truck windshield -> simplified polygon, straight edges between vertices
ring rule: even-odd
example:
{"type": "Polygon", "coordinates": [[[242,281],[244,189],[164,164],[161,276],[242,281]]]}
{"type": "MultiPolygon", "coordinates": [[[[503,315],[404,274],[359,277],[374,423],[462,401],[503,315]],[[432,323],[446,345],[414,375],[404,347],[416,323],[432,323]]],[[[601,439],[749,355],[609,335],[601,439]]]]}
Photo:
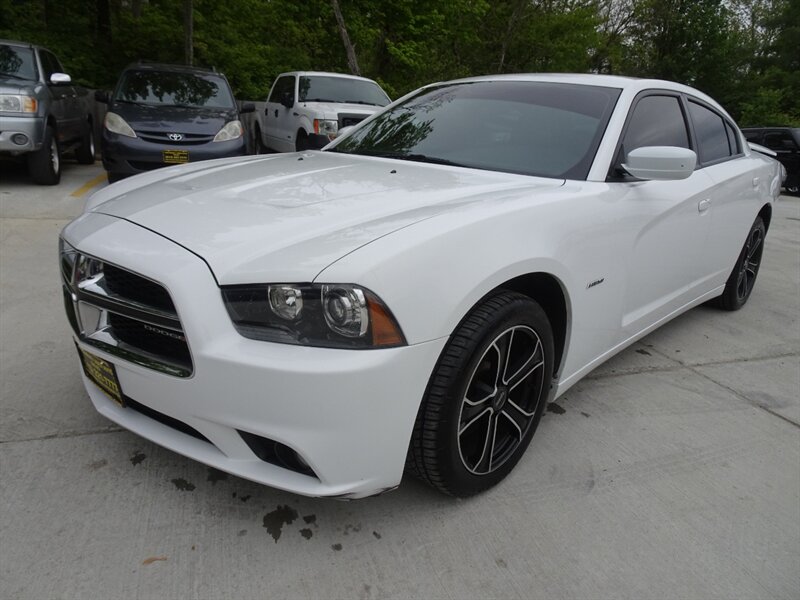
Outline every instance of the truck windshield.
{"type": "Polygon", "coordinates": [[[507,80],[456,83],[427,88],[400,104],[379,114],[377,118],[344,137],[330,151],[450,165],[555,178],[585,179],[606,126],[620,93],[620,89],[586,85],[507,80]]]}
{"type": "Polygon", "coordinates": [[[217,75],[143,70],[132,70],[125,73],[115,95],[114,100],[154,106],[173,106],[193,108],[200,107],[234,109],[234,101],[229,87],[225,80],[217,75]]]}
{"type": "Polygon", "coordinates": [[[343,77],[311,76],[301,76],[299,83],[299,101],[304,102],[331,102],[360,104],[378,106],[386,106],[390,101],[384,91],[374,82],[343,77]]]}
{"type": "Polygon", "coordinates": [[[0,44],[0,77],[10,77],[16,79],[29,80],[33,81],[37,80],[37,70],[33,50],[29,48],[0,44]]]}

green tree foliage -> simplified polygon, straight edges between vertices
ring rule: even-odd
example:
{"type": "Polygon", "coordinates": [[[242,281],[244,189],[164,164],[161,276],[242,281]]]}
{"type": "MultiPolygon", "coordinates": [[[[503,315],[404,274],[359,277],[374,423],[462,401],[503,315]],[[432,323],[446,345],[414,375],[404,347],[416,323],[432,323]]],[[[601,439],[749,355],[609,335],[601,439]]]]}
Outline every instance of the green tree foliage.
{"type": "MultiPolygon", "coordinates": [[[[669,79],[690,84],[717,98],[742,123],[780,124],[800,122],[800,6],[799,0],[339,0],[338,4],[362,74],[377,79],[394,98],[432,81],[500,72],[595,72],[669,79]]],[[[0,37],[41,43],[56,52],[77,82],[96,87],[111,88],[124,65],[139,60],[180,63],[184,60],[184,3],[173,0],[0,0],[0,37]]],[[[264,99],[276,74],[290,69],[348,71],[347,55],[330,0],[193,0],[194,64],[214,67],[226,74],[239,98],[264,99]]]]}

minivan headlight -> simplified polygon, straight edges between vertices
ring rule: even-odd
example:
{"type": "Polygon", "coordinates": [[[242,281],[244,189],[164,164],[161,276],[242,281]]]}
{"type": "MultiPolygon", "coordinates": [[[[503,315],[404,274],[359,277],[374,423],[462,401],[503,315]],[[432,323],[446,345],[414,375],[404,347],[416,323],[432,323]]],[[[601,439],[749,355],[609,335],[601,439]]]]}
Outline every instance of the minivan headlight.
{"type": "Polygon", "coordinates": [[[137,135],[127,122],[119,115],[113,112],[107,112],[104,121],[104,127],[109,131],[123,136],[135,138],[138,136],[137,135]]]}
{"type": "Polygon", "coordinates": [[[223,126],[214,138],[212,142],[230,141],[242,137],[243,133],[243,128],[241,122],[238,120],[228,122],[224,127],[223,126]]]}
{"type": "Polygon", "coordinates": [[[226,308],[238,332],[246,338],[283,343],[334,348],[384,348],[405,345],[405,339],[393,315],[382,301],[372,292],[362,287],[350,284],[269,284],[242,286],[223,286],[222,293],[226,308]]]}

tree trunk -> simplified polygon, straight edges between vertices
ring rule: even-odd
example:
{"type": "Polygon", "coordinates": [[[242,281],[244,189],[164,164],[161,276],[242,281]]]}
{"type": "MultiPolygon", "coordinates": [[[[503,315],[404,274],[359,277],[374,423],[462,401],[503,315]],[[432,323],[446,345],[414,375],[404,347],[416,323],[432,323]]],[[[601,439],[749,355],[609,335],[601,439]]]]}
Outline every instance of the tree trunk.
{"type": "Polygon", "coordinates": [[[184,50],[185,48],[185,63],[190,66],[192,66],[194,57],[193,48],[193,0],[184,0],[184,19],[185,41],[184,50]]]}
{"type": "Polygon", "coordinates": [[[360,69],[354,47],[351,42],[346,28],[345,23],[338,0],[331,0],[332,7],[334,12],[337,23],[347,55],[348,66],[352,74],[357,75],[361,75],[360,69]]]}

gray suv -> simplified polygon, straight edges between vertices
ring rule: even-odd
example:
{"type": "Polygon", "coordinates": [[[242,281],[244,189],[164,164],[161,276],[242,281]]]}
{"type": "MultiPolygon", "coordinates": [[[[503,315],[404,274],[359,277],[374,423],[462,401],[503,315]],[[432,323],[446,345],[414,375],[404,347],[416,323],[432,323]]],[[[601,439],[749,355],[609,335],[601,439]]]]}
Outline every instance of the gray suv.
{"type": "Polygon", "coordinates": [[[88,90],[71,84],[71,78],[64,70],[56,56],[46,49],[23,42],[0,40],[0,155],[26,156],[29,171],[36,184],[54,185],[60,182],[62,153],[73,149],[79,164],[92,164],[95,156],[92,122],[88,90]]]}

